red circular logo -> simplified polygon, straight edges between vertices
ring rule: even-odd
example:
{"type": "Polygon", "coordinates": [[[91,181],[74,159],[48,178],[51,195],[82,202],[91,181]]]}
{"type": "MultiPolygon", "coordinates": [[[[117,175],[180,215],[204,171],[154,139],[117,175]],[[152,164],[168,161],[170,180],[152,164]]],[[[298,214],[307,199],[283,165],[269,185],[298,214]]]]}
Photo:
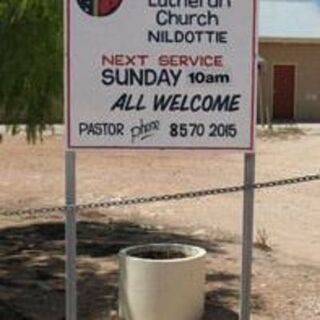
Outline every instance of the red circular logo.
{"type": "Polygon", "coordinates": [[[81,9],[86,13],[93,16],[100,16],[100,17],[109,15],[116,11],[120,6],[122,2],[122,0],[77,0],[78,3],[81,9]]]}

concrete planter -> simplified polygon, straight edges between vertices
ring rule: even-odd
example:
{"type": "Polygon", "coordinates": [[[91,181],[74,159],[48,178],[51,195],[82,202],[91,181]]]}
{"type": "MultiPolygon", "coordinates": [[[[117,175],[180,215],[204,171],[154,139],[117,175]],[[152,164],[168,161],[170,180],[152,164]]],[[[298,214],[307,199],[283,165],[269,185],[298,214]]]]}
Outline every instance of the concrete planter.
{"type": "Polygon", "coordinates": [[[176,244],[152,244],[140,246],[132,247],[122,250],[119,255],[120,261],[119,307],[119,314],[121,319],[130,320],[198,320],[202,317],[204,305],[205,261],[206,250],[198,247],[176,244]]]}

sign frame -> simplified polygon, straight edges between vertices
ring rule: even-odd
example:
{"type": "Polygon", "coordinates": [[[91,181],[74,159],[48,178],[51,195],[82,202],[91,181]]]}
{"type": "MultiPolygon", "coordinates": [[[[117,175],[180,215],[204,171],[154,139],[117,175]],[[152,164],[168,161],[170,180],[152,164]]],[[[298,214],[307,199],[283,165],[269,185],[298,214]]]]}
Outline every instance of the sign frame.
{"type": "Polygon", "coordinates": [[[257,84],[257,78],[258,74],[257,65],[258,58],[257,23],[257,0],[250,0],[253,4],[252,24],[251,45],[251,74],[250,111],[250,139],[249,145],[244,147],[232,146],[197,146],[196,144],[191,146],[164,146],[154,145],[150,146],[128,145],[124,146],[120,145],[82,145],[74,144],[71,137],[72,125],[73,120],[71,110],[72,106],[71,87],[71,61],[72,57],[71,20],[71,1],[77,1],[75,0],[66,0],[66,29],[65,33],[66,49],[65,65],[66,91],[65,116],[67,120],[66,149],[69,150],[86,150],[90,149],[103,150],[117,149],[136,150],[205,150],[228,151],[247,153],[248,152],[254,152],[255,148],[256,116],[257,84]]]}

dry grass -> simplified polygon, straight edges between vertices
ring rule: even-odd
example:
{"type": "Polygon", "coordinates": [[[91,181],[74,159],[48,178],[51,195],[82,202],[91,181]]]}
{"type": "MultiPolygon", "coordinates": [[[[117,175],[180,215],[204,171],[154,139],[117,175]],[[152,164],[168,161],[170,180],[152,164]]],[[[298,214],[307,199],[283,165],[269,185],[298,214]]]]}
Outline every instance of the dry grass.
{"type": "Polygon", "coordinates": [[[257,135],[259,138],[267,140],[268,139],[273,139],[286,140],[290,138],[298,138],[305,135],[305,131],[300,128],[294,125],[288,125],[286,126],[277,128],[269,129],[259,129],[257,133],[257,135]]]}
{"type": "Polygon", "coordinates": [[[270,245],[268,232],[263,228],[259,229],[258,228],[256,238],[254,244],[254,246],[258,249],[265,251],[271,251],[272,249],[271,245],[270,245]]]}

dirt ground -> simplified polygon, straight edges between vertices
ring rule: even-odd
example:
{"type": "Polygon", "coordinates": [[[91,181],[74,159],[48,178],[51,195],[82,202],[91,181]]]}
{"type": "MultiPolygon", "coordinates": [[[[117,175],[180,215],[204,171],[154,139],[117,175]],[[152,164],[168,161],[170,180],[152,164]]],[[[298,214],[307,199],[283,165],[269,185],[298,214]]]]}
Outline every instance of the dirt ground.
{"type": "MultiPolygon", "coordinates": [[[[179,201],[79,213],[78,271],[79,275],[79,319],[97,320],[110,318],[109,312],[116,309],[118,268],[116,262],[116,255],[119,249],[132,244],[156,241],[192,243],[204,246],[208,251],[205,319],[220,320],[238,320],[238,303],[240,256],[240,237],[242,210],[242,193],[179,201]]],[[[255,248],[253,271],[253,320],[320,320],[320,211],[319,207],[320,181],[303,184],[256,191],[255,198],[255,241],[260,243],[265,240],[271,251],[255,248]]],[[[243,180],[243,155],[238,155],[205,151],[189,152],[155,151],[149,152],[119,151],[97,152],[77,153],[77,198],[80,203],[139,195],[149,195],[179,192],[242,184],[243,180]]],[[[51,216],[0,217],[0,319],[9,320],[62,320],[64,312],[64,221],[59,213],[51,216]]],[[[11,137],[5,136],[0,147],[0,208],[19,208],[58,205],[64,203],[64,163],[63,136],[56,134],[45,137],[44,143],[35,146],[26,144],[23,136],[11,137]]],[[[256,180],[263,181],[319,173],[320,153],[320,125],[300,125],[299,127],[277,128],[275,133],[267,134],[258,130],[256,180]]]]}

